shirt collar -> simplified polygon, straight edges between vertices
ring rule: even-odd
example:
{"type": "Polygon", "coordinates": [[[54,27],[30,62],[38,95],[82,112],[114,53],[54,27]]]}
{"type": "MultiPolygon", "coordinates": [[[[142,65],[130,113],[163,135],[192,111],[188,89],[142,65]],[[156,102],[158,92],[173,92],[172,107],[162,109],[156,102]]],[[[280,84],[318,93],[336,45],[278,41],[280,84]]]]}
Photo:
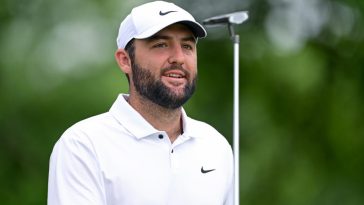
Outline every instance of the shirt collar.
{"type": "Polygon", "coordinates": [[[182,107],[182,117],[183,135],[187,137],[191,137],[194,138],[200,136],[202,136],[195,131],[197,131],[200,129],[194,126],[194,124],[195,124],[193,119],[189,118],[186,113],[184,109],[182,107]]]}
{"type": "MultiPolygon", "coordinates": [[[[163,132],[156,129],[147,121],[127,102],[128,94],[120,94],[117,99],[114,103],[109,111],[118,122],[134,136],[139,139],[159,133],[163,132]]],[[[183,135],[187,137],[198,137],[197,133],[194,133],[193,130],[196,130],[193,125],[192,119],[188,117],[184,109],[182,107],[182,113],[183,131],[184,131],[183,135]]]]}

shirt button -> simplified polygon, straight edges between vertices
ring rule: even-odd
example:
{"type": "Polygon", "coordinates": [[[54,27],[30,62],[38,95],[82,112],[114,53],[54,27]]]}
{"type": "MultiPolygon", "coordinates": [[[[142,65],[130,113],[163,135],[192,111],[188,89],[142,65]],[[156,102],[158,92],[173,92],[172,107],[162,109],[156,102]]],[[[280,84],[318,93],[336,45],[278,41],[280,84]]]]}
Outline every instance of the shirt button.
{"type": "Polygon", "coordinates": [[[161,134],[157,137],[160,139],[163,139],[164,136],[161,134]]]}

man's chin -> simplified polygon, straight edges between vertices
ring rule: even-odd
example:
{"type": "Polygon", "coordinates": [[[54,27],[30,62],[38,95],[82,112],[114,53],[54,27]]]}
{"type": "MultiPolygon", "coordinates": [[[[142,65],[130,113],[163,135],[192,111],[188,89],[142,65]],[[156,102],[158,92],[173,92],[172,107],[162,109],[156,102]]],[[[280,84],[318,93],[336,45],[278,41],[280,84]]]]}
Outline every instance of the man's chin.
{"type": "Polygon", "coordinates": [[[185,98],[185,90],[183,89],[169,89],[169,94],[172,98],[177,99],[181,99],[185,98]]]}

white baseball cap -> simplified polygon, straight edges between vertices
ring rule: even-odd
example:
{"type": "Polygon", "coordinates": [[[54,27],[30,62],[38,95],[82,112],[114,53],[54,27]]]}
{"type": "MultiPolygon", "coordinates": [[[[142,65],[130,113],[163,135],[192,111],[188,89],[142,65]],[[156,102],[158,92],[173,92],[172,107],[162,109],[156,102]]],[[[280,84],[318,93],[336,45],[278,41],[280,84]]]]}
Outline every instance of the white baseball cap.
{"type": "Polygon", "coordinates": [[[203,26],[197,22],[192,15],[183,9],[172,3],[161,1],[154,1],[139,6],[132,9],[131,13],[121,22],[117,38],[117,46],[124,49],[128,42],[133,39],[144,39],[150,37],[164,28],[172,24],[179,22],[184,24],[188,26],[197,38],[201,38],[206,37],[207,33],[203,26]]]}

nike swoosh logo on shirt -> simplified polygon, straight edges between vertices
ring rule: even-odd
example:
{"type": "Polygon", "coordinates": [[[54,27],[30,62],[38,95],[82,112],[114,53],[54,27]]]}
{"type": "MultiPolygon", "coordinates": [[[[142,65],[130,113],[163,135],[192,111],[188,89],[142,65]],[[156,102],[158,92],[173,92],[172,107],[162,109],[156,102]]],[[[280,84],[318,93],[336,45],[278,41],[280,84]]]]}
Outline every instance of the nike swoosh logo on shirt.
{"type": "Polygon", "coordinates": [[[213,171],[216,169],[211,169],[205,170],[202,165],[201,169],[201,173],[205,174],[209,172],[213,171]]]}
{"type": "Polygon", "coordinates": [[[173,12],[178,12],[176,11],[170,11],[164,12],[160,11],[159,14],[161,16],[163,16],[173,12]]]}

